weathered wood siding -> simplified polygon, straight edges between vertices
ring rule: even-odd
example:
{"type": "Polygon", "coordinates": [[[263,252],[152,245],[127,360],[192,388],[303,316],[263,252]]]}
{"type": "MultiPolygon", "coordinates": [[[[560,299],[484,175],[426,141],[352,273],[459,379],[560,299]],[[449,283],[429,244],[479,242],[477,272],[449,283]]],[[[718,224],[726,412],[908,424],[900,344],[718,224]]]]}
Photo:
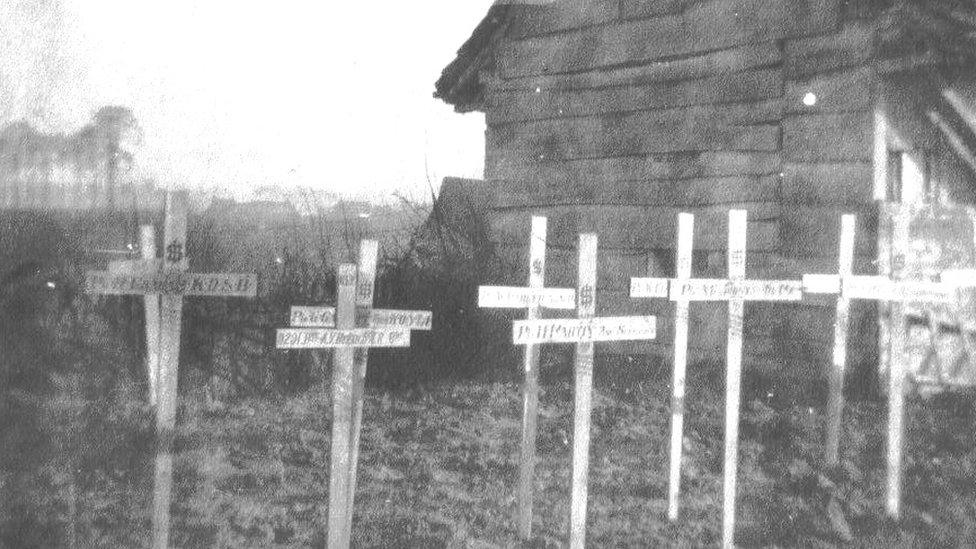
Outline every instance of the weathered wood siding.
{"type": "MultiPolygon", "coordinates": [[[[486,178],[493,189],[490,225],[501,252],[523,274],[530,213],[549,215],[551,256],[546,282],[573,286],[573,245],[578,231],[596,231],[600,234],[599,314],[658,313],[659,341],[617,348],[670,353],[672,305],[662,300],[631,300],[626,294],[630,276],[672,274],[677,212],[696,213],[696,277],[725,275],[726,211],[733,207],[749,210],[749,276],[797,278],[807,272],[836,272],[840,215],[859,213],[856,269],[871,272],[876,218],[872,197],[872,123],[873,73],[867,65],[874,44],[870,22],[857,18],[859,3],[836,0],[572,0],[515,19],[496,53],[496,69],[486,83],[486,178]],[[803,103],[809,92],[817,97],[813,105],[803,103]]],[[[806,376],[828,365],[833,308],[826,301],[797,304],[748,304],[746,352],[753,362],[806,376]]],[[[724,340],[724,305],[692,306],[693,340],[698,355],[719,356],[724,340]]],[[[869,308],[854,308],[855,322],[870,339],[874,321],[869,308]]]]}

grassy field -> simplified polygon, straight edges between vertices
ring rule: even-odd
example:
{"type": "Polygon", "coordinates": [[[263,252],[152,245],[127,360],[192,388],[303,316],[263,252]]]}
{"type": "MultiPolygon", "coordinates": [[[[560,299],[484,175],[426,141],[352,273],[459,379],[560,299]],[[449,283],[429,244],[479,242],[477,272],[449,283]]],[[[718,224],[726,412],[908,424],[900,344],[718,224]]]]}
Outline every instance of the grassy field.
{"type": "MultiPolygon", "coordinates": [[[[971,400],[961,396],[910,402],[903,520],[894,524],[884,519],[884,403],[856,402],[846,410],[842,465],[829,471],[820,467],[822,410],[817,403],[779,392],[775,386],[752,380],[745,386],[741,434],[737,544],[761,547],[963,547],[976,545],[976,416],[971,400]]],[[[565,376],[549,376],[541,395],[533,538],[526,543],[517,541],[513,519],[521,404],[518,384],[464,382],[367,393],[353,537],[356,547],[555,547],[564,545],[569,503],[573,387],[565,376]]],[[[192,394],[184,400],[177,442],[173,542],[178,547],[309,547],[323,544],[327,501],[331,401],[325,388],[278,400],[256,399],[214,409],[192,394]]],[[[598,547],[714,546],[720,541],[723,395],[718,366],[697,365],[688,397],[681,520],[673,525],[666,520],[669,373],[623,359],[600,363],[594,399],[587,545],[598,547]]],[[[81,479],[79,546],[143,546],[148,542],[151,483],[151,446],[144,436],[118,448],[127,456],[88,466],[81,479]]]]}

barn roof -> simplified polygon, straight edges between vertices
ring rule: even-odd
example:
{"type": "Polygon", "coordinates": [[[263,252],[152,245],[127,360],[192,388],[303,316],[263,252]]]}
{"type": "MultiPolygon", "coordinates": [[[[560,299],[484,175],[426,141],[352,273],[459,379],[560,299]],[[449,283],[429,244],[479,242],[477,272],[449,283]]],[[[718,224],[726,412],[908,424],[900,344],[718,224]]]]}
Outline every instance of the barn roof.
{"type": "MultiPolygon", "coordinates": [[[[976,4],[971,0],[881,0],[872,2],[844,2],[845,9],[867,11],[860,14],[876,18],[881,46],[881,55],[890,59],[887,70],[898,70],[904,67],[903,60],[908,59],[917,64],[968,67],[976,65],[976,4]]],[[[495,66],[495,48],[511,24],[527,20],[538,20],[554,14],[560,0],[497,0],[459,51],[456,57],[443,71],[436,83],[434,96],[454,106],[459,113],[483,109],[484,93],[481,75],[492,72],[495,66]]]]}
{"type": "Polygon", "coordinates": [[[436,83],[434,97],[439,98],[454,106],[459,113],[478,109],[483,99],[483,92],[479,78],[480,72],[492,69],[494,64],[493,45],[503,34],[504,25],[508,18],[509,5],[496,1],[469,37],[457,52],[457,56],[443,71],[436,83]]]}

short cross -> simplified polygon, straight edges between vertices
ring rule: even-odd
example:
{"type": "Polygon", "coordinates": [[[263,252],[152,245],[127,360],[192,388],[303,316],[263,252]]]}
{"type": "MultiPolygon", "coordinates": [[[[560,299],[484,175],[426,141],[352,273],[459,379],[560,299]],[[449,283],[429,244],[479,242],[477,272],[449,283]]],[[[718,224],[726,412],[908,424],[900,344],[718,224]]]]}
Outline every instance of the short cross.
{"type": "MultiPolygon", "coordinates": [[[[176,413],[178,366],[183,296],[255,297],[256,293],[256,278],[255,274],[188,273],[186,253],[187,199],[185,193],[168,193],[166,203],[163,258],[159,269],[144,269],[134,268],[128,273],[105,271],[90,271],[86,273],[86,288],[89,293],[115,295],[160,295],[160,330],[158,352],[158,370],[156,386],[156,429],[160,442],[156,457],[153,511],[153,548],[168,549],[170,496],[172,480],[172,439],[176,413]]],[[[155,263],[149,258],[147,267],[155,263]]]]}
{"type": "Polygon", "coordinates": [[[647,340],[656,338],[656,318],[652,316],[608,317],[595,317],[597,278],[597,236],[593,234],[581,234],[579,238],[578,294],[577,319],[528,319],[512,323],[514,344],[531,345],[554,343],[575,343],[575,401],[570,522],[570,548],[583,548],[585,540],[591,413],[592,373],[595,342],[604,341],[647,340]]]}
{"type": "MultiPolygon", "coordinates": [[[[572,310],[576,307],[576,295],[574,289],[554,288],[544,288],[544,283],[547,222],[545,217],[534,216],[531,220],[531,228],[529,246],[529,274],[528,287],[479,286],[478,307],[493,308],[526,309],[526,320],[538,319],[541,308],[572,310]]],[[[524,356],[524,375],[522,388],[523,404],[519,478],[517,493],[517,532],[522,539],[529,539],[531,535],[532,511],[532,482],[535,459],[538,404],[538,378],[539,350],[537,345],[528,344],[524,356]]]]}

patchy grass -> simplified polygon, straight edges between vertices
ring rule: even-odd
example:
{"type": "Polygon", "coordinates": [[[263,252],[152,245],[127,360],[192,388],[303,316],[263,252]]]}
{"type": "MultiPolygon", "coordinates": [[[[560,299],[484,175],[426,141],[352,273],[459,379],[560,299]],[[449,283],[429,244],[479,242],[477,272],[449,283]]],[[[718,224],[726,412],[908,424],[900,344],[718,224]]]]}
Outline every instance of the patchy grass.
{"type": "MultiPolygon", "coordinates": [[[[572,386],[566,378],[544,384],[541,397],[532,540],[519,542],[513,524],[521,407],[519,385],[512,383],[465,383],[434,385],[403,392],[367,391],[353,539],[358,547],[552,547],[564,545],[569,503],[572,431],[572,386]]],[[[902,520],[897,524],[883,519],[885,407],[877,402],[856,402],[847,409],[841,466],[827,470],[820,465],[822,409],[797,397],[780,398],[772,391],[745,390],[740,453],[737,543],[744,546],[788,547],[946,547],[976,545],[976,455],[972,400],[950,396],[928,402],[910,400],[902,520]]],[[[252,400],[213,413],[187,399],[177,443],[173,544],[180,547],[305,547],[323,544],[328,504],[330,401],[325,388],[280,401],[252,400]]],[[[720,541],[724,393],[703,381],[716,378],[716,368],[700,366],[687,399],[681,519],[674,525],[666,521],[669,389],[665,381],[626,375],[629,363],[604,364],[594,394],[587,544],[597,547],[714,546],[720,541]]],[[[132,545],[135,531],[148,531],[149,493],[133,496],[131,489],[149,490],[152,460],[147,456],[145,465],[120,477],[143,476],[142,482],[116,480],[109,475],[89,475],[88,500],[105,502],[124,485],[130,492],[100,512],[89,512],[93,524],[85,529],[100,546],[132,545]],[[123,514],[136,522],[105,519],[123,514]]]]}

